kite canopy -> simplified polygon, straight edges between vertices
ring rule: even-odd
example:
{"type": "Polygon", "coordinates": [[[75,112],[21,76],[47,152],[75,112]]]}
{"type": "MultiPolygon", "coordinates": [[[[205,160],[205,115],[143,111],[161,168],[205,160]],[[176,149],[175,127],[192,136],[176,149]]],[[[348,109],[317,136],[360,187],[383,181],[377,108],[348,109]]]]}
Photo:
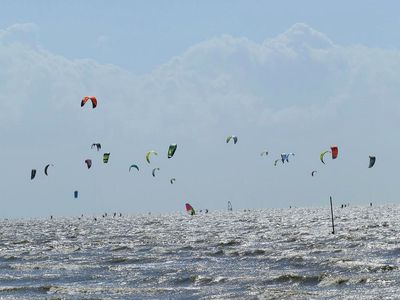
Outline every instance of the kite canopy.
{"type": "Polygon", "coordinates": [[[286,162],[284,161],[289,162],[289,157],[290,155],[295,156],[295,155],[294,153],[290,153],[286,154],[287,153],[282,153],[281,155],[281,159],[282,163],[286,162]]]}
{"type": "Polygon", "coordinates": [[[265,155],[266,156],[269,154],[268,151],[263,151],[263,153],[262,151],[260,155],[263,156],[265,155]]]}
{"type": "Polygon", "coordinates": [[[313,175],[318,171],[315,170],[311,172],[311,176],[315,176],[313,175]]]}
{"type": "Polygon", "coordinates": [[[36,174],[36,169],[32,169],[31,172],[31,180],[35,178],[36,174]]]}
{"type": "Polygon", "coordinates": [[[95,96],[86,96],[82,99],[81,103],[81,107],[83,107],[86,103],[86,102],[90,100],[92,103],[93,110],[95,107],[96,109],[97,104],[97,100],[95,96]]]}
{"type": "Polygon", "coordinates": [[[331,146],[332,159],[336,159],[338,155],[338,147],[336,145],[332,145],[334,146],[331,146]]]}
{"type": "Polygon", "coordinates": [[[146,155],[146,160],[150,165],[150,155],[152,154],[156,156],[159,154],[155,151],[153,150],[151,150],[147,152],[146,155]]]}
{"type": "Polygon", "coordinates": [[[323,159],[326,153],[330,153],[330,151],[328,150],[326,151],[325,151],[320,154],[320,158],[321,162],[325,164],[324,160],[323,159]]]}
{"type": "Polygon", "coordinates": [[[91,145],[91,149],[93,149],[95,146],[97,149],[98,152],[101,148],[101,144],[99,143],[94,143],[91,145]]]}
{"type": "Polygon", "coordinates": [[[90,159],[86,159],[85,162],[87,166],[88,169],[90,169],[92,165],[92,160],[90,159]]]}
{"type": "Polygon", "coordinates": [[[226,143],[229,143],[231,139],[232,141],[233,139],[234,144],[236,144],[238,140],[237,136],[231,135],[226,138],[226,143]]]}
{"type": "Polygon", "coordinates": [[[152,171],[152,176],[155,177],[155,173],[156,169],[158,171],[161,169],[159,168],[154,168],[152,171]]]}
{"type": "Polygon", "coordinates": [[[104,163],[108,163],[109,158],[110,154],[111,153],[104,153],[103,156],[103,161],[104,163]]]}
{"type": "Polygon", "coordinates": [[[175,178],[171,178],[170,181],[171,185],[172,184],[177,180],[175,178]]]}
{"type": "Polygon", "coordinates": [[[177,148],[177,144],[172,144],[169,146],[168,153],[168,158],[172,158],[174,155],[177,148]]]}
{"type": "Polygon", "coordinates": [[[132,168],[136,168],[137,170],[138,171],[139,171],[139,167],[135,164],[132,164],[129,168],[129,172],[130,172],[132,168]]]}
{"type": "Polygon", "coordinates": [[[193,207],[188,203],[185,204],[186,210],[190,215],[195,215],[195,211],[193,207]]]}
{"type": "Polygon", "coordinates": [[[51,166],[53,166],[53,164],[47,164],[44,169],[44,172],[47,177],[48,175],[48,168],[51,166]]]}
{"type": "Polygon", "coordinates": [[[374,156],[369,156],[369,168],[372,168],[374,165],[376,161],[376,157],[374,156]]]}
{"type": "Polygon", "coordinates": [[[74,191],[74,198],[78,198],[78,191],[74,191]]]}
{"type": "Polygon", "coordinates": [[[274,162],[274,166],[277,166],[277,163],[282,160],[280,159],[276,159],[274,162]]]}

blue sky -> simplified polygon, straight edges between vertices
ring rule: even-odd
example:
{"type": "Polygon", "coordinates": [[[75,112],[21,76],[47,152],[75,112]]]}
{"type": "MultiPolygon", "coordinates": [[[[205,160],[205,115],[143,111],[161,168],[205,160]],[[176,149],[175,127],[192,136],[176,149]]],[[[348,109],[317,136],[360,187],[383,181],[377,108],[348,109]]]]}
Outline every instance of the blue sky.
{"type": "Polygon", "coordinates": [[[16,23],[36,23],[39,28],[37,34],[38,42],[50,51],[72,58],[92,58],[104,63],[113,63],[138,73],[147,72],[173,57],[182,53],[189,47],[204,40],[225,34],[247,38],[259,42],[283,32],[295,23],[304,22],[324,33],[340,45],[361,44],[373,47],[398,48],[400,41],[400,33],[393,29],[399,28],[400,24],[397,13],[400,7],[398,1],[340,1],[320,3],[321,1],[167,1],[114,1],[111,5],[110,1],[42,1],[2,1],[2,9],[0,13],[0,27],[5,28],[16,23]]]}
{"type": "Polygon", "coordinates": [[[3,207],[1,214],[5,217],[92,214],[115,211],[128,213],[181,211],[187,201],[197,208],[225,209],[228,199],[237,208],[305,206],[323,206],[331,194],[338,202],[360,204],[397,202],[396,179],[400,144],[394,136],[400,120],[400,76],[397,71],[400,67],[398,6],[397,2],[343,1],[323,5],[318,1],[281,1],[277,3],[263,1],[119,1],[112,4],[108,1],[3,1],[0,13],[0,116],[4,171],[0,177],[3,207]],[[339,159],[321,164],[319,154],[333,144],[339,145],[339,159]],[[98,96],[99,104],[95,110],[79,107],[81,97],[92,94],[98,96]],[[111,152],[110,164],[101,164],[101,153],[93,152],[89,146],[101,141],[104,151],[111,152]],[[282,152],[296,152],[289,164],[272,166],[282,152]],[[169,143],[178,143],[178,149],[173,160],[165,159],[169,143]],[[145,152],[152,149],[160,153],[149,166],[144,160],[145,152]],[[237,145],[226,145],[225,139],[230,133],[240,137],[237,145]],[[367,168],[369,155],[377,155],[377,165],[372,169],[367,168]],[[132,163],[140,164],[141,171],[137,174],[126,172],[132,163]],[[55,165],[46,178],[41,171],[48,162],[55,165]],[[83,167],[86,158],[94,160],[93,168],[88,171],[83,167]],[[31,168],[38,168],[38,177],[31,182],[29,177],[31,168]],[[157,178],[150,176],[153,167],[160,167],[157,178]],[[71,198],[75,189],[81,191],[78,201],[71,198]],[[259,153],[268,149],[270,156],[261,158],[259,153]],[[169,182],[171,176],[177,179],[173,186],[169,182]],[[317,176],[310,177],[311,170],[317,170],[317,176]]]}

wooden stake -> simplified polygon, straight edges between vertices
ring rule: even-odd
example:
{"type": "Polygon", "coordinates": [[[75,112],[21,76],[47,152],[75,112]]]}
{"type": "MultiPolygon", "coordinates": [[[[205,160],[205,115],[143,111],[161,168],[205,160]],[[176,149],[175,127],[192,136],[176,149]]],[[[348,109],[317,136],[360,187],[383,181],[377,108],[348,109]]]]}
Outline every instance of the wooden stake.
{"type": "Polygon", "coordinates": [[[332,197],[330,195],[330,201],[331,211],[332,227],[332,234],[336,233],[335,232],[334,223],[333,206],[332,201],[332,197]]]}

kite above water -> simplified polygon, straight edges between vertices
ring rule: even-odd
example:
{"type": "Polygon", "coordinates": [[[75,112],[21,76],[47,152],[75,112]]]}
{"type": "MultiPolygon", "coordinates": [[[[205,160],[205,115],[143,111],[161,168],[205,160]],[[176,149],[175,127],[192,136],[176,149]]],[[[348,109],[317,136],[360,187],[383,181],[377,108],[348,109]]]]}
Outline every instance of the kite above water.
{"type": "Polygon", "coordinates": [[[150,155],[152,154],[156,156],[158,156],[158,153],[156,151],[152,150],[151,150],[147,152],[146,155],[146,160],[150,165],[150,155]]]}
{"type": "Polygon", "coordinates": [[[331,146],[332,159],[336,159],[338,155],[338,148],[335,144],[334,146],[331,146]]]}
{"type": "Polygon", "coordinates": [[[101,144],[99,143],[93,143],[91,146],[91,148],[92,150],[95,146],[98,152],[101,148],[101,144]]]}
{"type": "Polygon", "coordinates": [[[132,168],[136,168],[138,172],[139,170],[139,169],[138,165],[134,164],[132,164],[129,168],[129,172],[130,172],[132,168]]]}
{"type": "Polygon", "coordinates": [[[266,156],[270,153],[267,151],[263,151],[263,153],[262,151],[260,155],[262,156],[266,156]]]}
{"type": "Polygon", "coordinates": [[[173,157],[177,148],[177,144],[172,144],[169,146],[168,153],[168,157],[169,159],[173,157]]]}
{"type": "Polygon", "coordinates": [[[330,153],[330,152],[328,149],[327,151],[323,151],[320,155],[320,158],[321,162],[325,164],[324,159],[324,157],[326,153],[330,153]]]}
{"type": "Polygon", "coordinates": [[[36,174],[36,169],[32,169],[31,172],[31,180],[33,180],[35,178],[36,174]]]}
{"type": "Polygon", "coordinates": [[[92,160],[90,159],[86,159],[85,162],[87,166],[88,169],[90,169],[92,165],[92,160]]]}
{"type": "Polygon", "coordinates": [[[170,181],[171,185],[172,184],[177,180],[175,178],[171,178],[170,181]]]}
{"type": "Polygon", "coordinates": [[[311,172],[311,176],[315,176],[313,175],[318,171],[315,170],[311,172]]]}
{"type": "Polygon", "coordinates": [[[374,165],[376,161],[376,157],[374,156],[369,156],[369,167],[367,168],[372,168],[374,165]]]}
{"type": "Polygon", "coordinates": [[[187,212],[191,215],[195,215],[195,211],[193,207],[188,203],[186,203],[185,206],[187,212]]]}
{"type": "Polygon", "coordinates": [[[82,99],[81,103],[81,107],[83,107],[86,103],[86,102],[90,100],[92,103],[92,107],[93,109],[96,108],[97,104],[97,98],[94,96],[86,96],[82,99]]]}
{"type": "Polygon", "coordinates": [[[289,162],[289,157],[290,155],[295,156],[295,153],[282,153],[281,155],[281,159],[282,163],[286,162],[284,161],[289,162]]]}
{"type": "Polygon", "coordinates": [[[226,138],[226,143],[229,143],[231,139],[232,141],[233,139],[233,143],[236,144],[238,140],[237,136],[233,135],[231,135],[226,138]]]}
{"type": "Polygon", "coordinates": [[[152,171],[152,176],[155,177],[155,172],[160,170],[160,168],[154,168],[152,171]]]}
{"type": "Polygon", "coordinates": [[[103,161],[104,163],[108,163],[109,158],[110,154],[111,153],[104,153],[103,156],[103,161]]]}
{"type": "Polygon", "coordinates": [[[48,175],[48,168],[51,166],[55,166],[52,164],[47,164],[44,169],[44,172],[47,177],[48,175]]]}

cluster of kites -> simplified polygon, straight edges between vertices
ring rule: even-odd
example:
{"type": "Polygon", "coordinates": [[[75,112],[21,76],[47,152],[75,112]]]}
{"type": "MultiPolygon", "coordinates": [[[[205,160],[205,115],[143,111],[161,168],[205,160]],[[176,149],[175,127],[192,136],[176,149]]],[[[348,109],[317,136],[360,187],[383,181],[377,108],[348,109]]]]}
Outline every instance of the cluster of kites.
{"type": "MultiPolygon", "coordinates": [[[[331,155],[331,159],[335,159],[338,157],[339,151],[338,146],[334,145],[330,147],[330,150],[324,150],[320,155],[320,160],[324,165],[325,163],[324,158],[329,152],[331,155]]],[[[274,160],[274,166],[276,166],[280,161],[283,165],[286,161],[287,164],[289,161],[290,156],[295,156],[295,153],[291,152],[289,153],[282,153],[280,154],[280,158],[278,158],[274,160]]],[[[376,160],[376,156],[369,156],[369,163],[368,168],[372,168],[375,164],[376,160]]],[[[238,140],[237,136],[231,135],[226,138],[226,143],[229,143],[232,139],[235,145],[238,141],[238,140]]],[[[262,156],[266,156],[270,153],[267,151],[263,151],[259,154],[262,156]]],[[[317,172],[318,171],[314,170],[311,172],[311,176],[314,176],[317,172]]]]}
{"type": "MultiPolygon", "coordinates": [[[[336,145],[330,146],[330,150],[324,150],[320,155],[320,161],[325,164],[324,158],[330,153],[333,160],[337,158],[339,153],[339,149],[336,145]]],[[[280,158],[274,159],[274,166],[278,166],[277,165],[280,161],[282,164],[289,163],[289,158],[295,156],[295,153],[291,152],[289,153],[281,153],[280,158]]],[[[229,135],[226,139],[227,144],[233,141],[233,144],[237,144],[238,140],[238,137],[234,135],[229,135]]],[[[186,203],[185,206],[187,213],[191,215],[195,215],[195,209],[188,203],[186,203]]],[[[373,167],[376,161],[376,156],[369,156],[369,168],[373,167]]],[[[269,156],[269,151],[263,151],[259,154],[262,156],[269,156]]],[[[228,211],[232,211],[232,205],[230,201],[228,201],[228,211]]],[[[311,176],[315,177],[313,176],[318,172],[314,169],[311,173],[311,176]]]]}
{"type": "MultiPolygon", "coordinates": [[[[329,152],[331,159],[337,159],[339,152],[339,148],[335,145],[330,147],[330,150],[324,150],[320,155],[320,160],[324,165],[329,152]]],[[[274,160],[274,167],[279,163],[284,164],[289,162],[290,157],[295,157],[295,153],[291,152],[287,153],[281,153],[279,158],[274,160]]],[[[97,107],[98,103],[96,96],[85,96],[81,101],[81,107],[85,106],[86,103],[91,102],[93,110],[97,107]]],[[[167,153],[168,159],[173,157],[177,149],[177,144],[170,144],[167,153]]],[[[150,150],[145,154],[145,158],[148,164],[151,164],[151,156],[158,156],[158,153],[154,150],[150,150]]],[[[237,144],[239,138],[235,135],[229,135],[226,139],[226,144],[230,143],[237,144]]],[[[194,215],[196,210],[189,204],[185,203],[186,209],[189,214],[194,215]]],[[[138,173],[140,170],[139,165],[134,163],[130,165],[128,169],[130,173],[134,168],[138,173]]],[[[376,161],[376,156],[369,156],[369,168],[373,167],[376,161]]],[[[100,143],[93,143],[90,148],[99,151],[103,148],[100,143]]],[[[105,152],[103,155],[103,163],[108,163],[110,156],[110,152],[105,152]]],[[[52,164],[47,164],[44,168],[44,174],[48,177],[49,168],[55,166],[52,164]]],[[[92,159],[85,159],[84,162],[89,170],[92,166],[92,159]]],[[[31,181],[37,176],[37,169],[31,169],[31,181]]],[[[160,168],[157,167],[152,169],[152,176],[155,177],[160,168]]],[[[268,156],[270,152],[266,151],[261,151],[260,156],[268,156]]],[[[310,176],[313,176],[318,172],[313,169],[310,176]]],[[[177,180],[174,178],[170,178],[170,183],[172,184],[177,180]]],[[[74,197],[78,198],[78,191],[74,191],[74,197]]],[[[229,210],[233,210],[231,204],[229,201],[229,210]]]]}
{"type": "MultiPolygon", "coordinates": [[[[97,107],[98,103],[96,96],[85,96],[81,101],[81,107],[85,106],[86,103],[90,101],[93,109],[97,107]]],[[[177,144],[169,144],[167,155],[168,159],[173,157],[177,149],[177,144]]],[[[151,164],[151,156],[158,156],[158,152],[151,150],[146,153],[145,158],[148,164],[151,164]]],[[[109,160],[111,153],[106,151],[103,155],[103,163],[107,164],[109,160]]],[[[91,145],[91,149],[95,149],[99,152],[102,148],[101,143],[94,143],[91,145]]],[[[86,165],[87,169],[91,169],[93,162],[90,158],[84,160],[84,164],[86,165]]],[[[54,164],[47,164],[44,168],[44,173],[47,177],[49,175],[48,173],[49,167],[54,167],[54,164]]],[[[131,164],[128,170],[130,173],[132,169],[140,170],[139,165],[137,164],[131,164]]],[[[37,169],[32,169],[30,179],[32,180],[36,177],[37,173],[37,169]]],[[[155,177],[157,172],[161,169],[157,167],[152,169],[152,176],[155,177]]],[[[173,177],[168,180],[172,185],[177,179],[173,177]]],[[[74,191],[74,197],[77,198],[78,196],[78,191],[74,191]]]]}

